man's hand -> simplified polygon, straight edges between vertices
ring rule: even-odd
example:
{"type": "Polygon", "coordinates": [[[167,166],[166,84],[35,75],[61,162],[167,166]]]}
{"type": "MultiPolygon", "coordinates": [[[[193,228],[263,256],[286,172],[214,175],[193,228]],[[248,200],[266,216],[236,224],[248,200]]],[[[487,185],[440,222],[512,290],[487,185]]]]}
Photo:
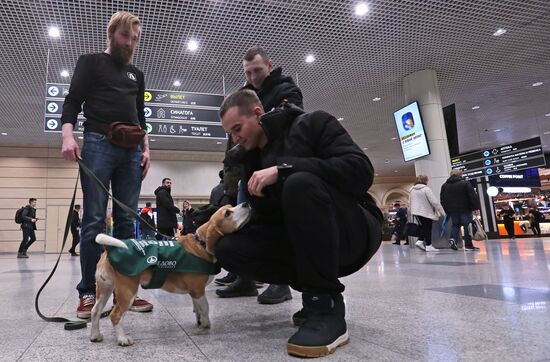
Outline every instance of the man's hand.
{"type": "Polygon", "coordinates": [[[79,146],[71,132],[71,135],[64,135],[63,138],[62,148],[61,152],[64,159],[70,161],[76,162],[77,160],[81,158],[79,146]]]}
{"type": "Polygon", "coordinates": [[[258,196],[262,197],[264,196],[262,192],[263,188],[276,183],[278,178],[278,171],[277,166],[273,166],[268,168],[257,171],[253,173],[247,185],[249,193],[254,196],[258,196]]]}
{"type": "Polygon", "coordinates": [[[141,161],[142,174],[142,178],[143,180],[146,176],[148,172],[150,165],[150,153],[148,148],[145,148],[142,154],[141,161]]]}

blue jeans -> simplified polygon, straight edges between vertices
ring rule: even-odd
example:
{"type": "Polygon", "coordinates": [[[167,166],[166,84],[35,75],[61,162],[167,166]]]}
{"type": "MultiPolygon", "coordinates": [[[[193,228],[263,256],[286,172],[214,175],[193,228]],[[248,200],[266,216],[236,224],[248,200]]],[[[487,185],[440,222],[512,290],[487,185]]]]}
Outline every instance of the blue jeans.
{"type": "MultiPolygon", "coordinates": [[[[82,148],[82,161],[101,181],[108,189],[110,182],[113,196],[133,210],[137,210],[138,201],[141,187],[141,169],[140,165],[142,152],[140,145],[136,150],[126,149],[112,145],[105,135],[93,132],[89,132],[84,134],[84,144],[82,148]]],[[[101,246],[95,242],[96,235],[106,231],[106,213],[108,201],[108,196],[95,181],[81,171],[80,173],[83,196],[83,215],[81,229],[81,237],[80,258],[82,278],[77,287],[80,296],[91,294],[95,296],[95,279],[96,265],[100,258],[102,250],[101,246]]],[[[113,203],[113,217],[114,221],[113,236],[120,239],[130,238],[134,237],[133,218],[121,209],[117,204],[113,203]]]]}
{"type": "Polygon", "coordinates": [[[23,238],[21,244],[20,244],[18,252],[24,252],[36,241],[36,237],[34,229],[34,227],[30,226],[22,226],[21,228],[23,232],[23,238]]]}
{"type": "Polygon", "coordinates": [[[472,235],[470,235],[468,227],[473,223],[473,219],[471,211],[466,213],[448,213],[452,221],[452,225],[451,238],[458,242],[460,235],[460,227],[464,227],[464,246],[466,247],[473,246],[472,241],[472,235]]]}

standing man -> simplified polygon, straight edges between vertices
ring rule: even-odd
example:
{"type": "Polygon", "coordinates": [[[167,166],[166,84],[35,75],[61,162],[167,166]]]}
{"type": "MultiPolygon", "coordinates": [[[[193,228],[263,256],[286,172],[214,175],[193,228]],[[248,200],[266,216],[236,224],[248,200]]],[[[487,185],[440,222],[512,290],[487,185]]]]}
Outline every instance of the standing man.
{"type": "Polygon", "coordinates": [[[80,205],[75,205],[73,211],[72,219],[71,220],[71,224],[72,244],[71,248],[69,249],[69,253],[73,256],[79,256],[79,254],[77,254],[75,250],[80,241],[80,229],[81,225],[80,214],[79,215],[80,209],[80,205]]]}
{"type": "Polygon", "coordinates": [[[460,236],[460,228],[463,227],[464,231],[464,249],[467,251],[475,251],[480,249],[472,244],[472,239],[473,235],[470,235],[468,226],[473,223],[472,212],[480,209],[479,199],[472,185],[462,177],[462,170],[454,169],[450,171],[450,176],[441,188],[440,195],[441,204],[446,214],[451,217],[452,225],[451,237],[449,241],[450,245],[453,250],[457,250],[457,242],[460,236]]]}
{"type": "MultiPolygon", "coordinates": [[[[267,112],[281,105],[284,100],[303,109],[303,99],[301,91],[290,76],[283,76],[281,67],[273,68],[273,62],[264,49],[257,47],[252,47],[246,51],[243,61],[243,67],[247,84],[241,89],[249,89],[256,93],[262,104],[263,109],[267,112]]],[[[241,200],[237,196],[237,185],[242,176],[242,168],[236,165],[226,151],[224,181],[226,193],[230,198],[241,200]]],[[[251,295],[258,295],[254,281],[243,278],[236,278],[236,280],[226,288],[217,290],[216,293],[221,297],[233,297],[251,295]]],[[[277,304],[292,299],[288,285],[271,284],[263,293],[258,296],[258,302],[262,304],[277,304]]],[[[235,145],[230,138],[227,145],[228,152],[235,145]]]]}
{"type": "Polygon", "coordinates": [[[181,214],[180,209],[175,206],[171,193],[172,180],[169,178],[164,178],[162,181],[162,185],[155,190],[157,210],[157,227],[158,229],[157,240],[162,240],[164,235],[172,237],[175,235],[175,230],[178,226],[176,214],[181,214]]]}
{"type": "Polygon", "coordinates": [[[222,126],[246,151],[241,161],[244,167],[244,191],[256,213],[256,219],[241,231],[222,237],[216,245],[215,254],[220,265],[226,270],[261,281],[289,285],[302,292],[303,309],[293,315],[293,322],[301,328],[288,340],[287,350],[290,354],[305,357],[323,356],[349,341],[345,317],[345,307],[342,293],[345,287],[337,278],[352,274],[364,266],[380,247],[382,215],[367,192],[373,181],[374,171],[370,161],[363,151],[352,139],[336,118],[323,111],[305,113],[300,108],[288,104],[265,114],[260,101],[255,93],[249,90],[242,90],[227,96],[220,109],[222,126]]]}
{"type": "Polygon", "coordinates": [[[515,240],[515,229],[514,231],[515,223],[515,213],[514,209],[507,204],[506,204],[500,212],[499,214],[503,219],[505,229],[508,235],[511,240],[515,240]]]}
{"type": "Polygon", "coordinates": [[[21,227],[23,235],[22,241],[19,247],[17,258],[29,258],[27,251],[30,246],[36,241],[36,236],[35,234],[37,217],[36,219],[36,210],[37,198],[29,198],[29,204],[25,206],[21,213],[21,227]]]}
{"type": "Polygon", "coordinates": [[[400,245],[401,238],[405,237],[406,241],[405,245],[408,245],[408,237],[404,236],[404,228],[407,222],[407,209],[402,207],[401,207],[400,203],[396,202],[393,207],[397,210],[395,217],[395,227],[393,233],[396,237],[394,245],[400,245]]]}
{"type": "Polygon", "coordinates": [[[146,202],[146,206],[141,209],[140,216],[146,222],[140,221],[140,230],[142,239],[154,239],[156,235],[156,227],[154,219],[153,210],[151,206],[151,202],[146,202]]]}
{"type": "MultiPolygon", "coordinates": [[[[107,27],[107,48],[104,52],[83,55],[79,57],[72,78],[70,88],[63,107],[62,124],[62,154],[65,159],[74,162],[80,159],[99,179],[106,188],[111,187],[113,195],[132,210],[137,209],[142,179],[146,176],[150,165],[149,147],[147,137],[142,130],[146,128],[144,113],[144,77],[142,72],[130,63],[140,36],[141,29],[140,20],[130,12],[117,12],[111,18],[107,27]],[[116,122],[123,123],[136,133],[142,134],[135,144],[123,143],[111,129],[116,122]],[[73,135],[74,126],[84,103],[84,138],[82,153],[73,135]]],[[[105,229],[105,224],[108,195],[85,173],[81,171],[81,183],[83,194],[83,213],[81,235],[81,265],[82,279],[77,287],[80,301],[77,311],[77,318],[89,318],[95,302],[95,277],[96,265],[100,258],[102,250],[101,246],[95,242],[95,237],[105,229]]],[[[114,227],[113,236],[119,239],[133,238],[133,218],[114,203],[113,208],[114,227]]],[[[154,307],[145,300],[136,297],[130,310],[149,311],[154,307]]],[[[118,135],[124,140],[130,131],[118,135]]]]}

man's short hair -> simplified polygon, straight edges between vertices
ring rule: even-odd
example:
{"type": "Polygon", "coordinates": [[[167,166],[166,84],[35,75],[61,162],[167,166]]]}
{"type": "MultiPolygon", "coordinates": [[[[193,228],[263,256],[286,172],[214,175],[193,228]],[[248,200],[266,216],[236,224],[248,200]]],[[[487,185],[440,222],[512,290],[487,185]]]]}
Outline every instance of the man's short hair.
{"type": "Polygon", "coordinates": [[[35,198],[29,198],[29,204],[33,202],[33,201],[37,201],[37,199],[35,198]]]}
{"type": "Polygon", "coordinates": [[[141,23],[138,17],[129,12],[124,11],[120,11],[113,14],[108,24],[107,29],[107,42],[109,45],[109,36],[113,34],[119,26],[126,28],[131,28],[135,23],[141,27],[141,23]]]}
{"type": "Polygon", "coordinates": [[[219,114],[222,119],[225,114],[230,108],[234,107],[238,107],[240,115],[249,115],[252,111],[254,106],[258,106],[263,108],[260,100],[257,95],[254,91],[247,89],[243,89],[235,92],[229,95],[223,102],[220,108],[219,114]]]}
{"type": "Polygon", "coordinates": [[[454,169],[450,171],[450,175],[452,176],[456,176],[461,177],[463,176],[463,174],[462,170],[458,169],[454,169]]]}
{"type": "Polygon", "coordinates": [[[163,178],[162,180],[162,184],[164,184],[166,180],[171,180],[171,178],[163,178]]]}
{"type": "Polygon", "coordinates": [[[245,54],[243,58],[245,61],[251,61],[258,55],[260,55],[263,61],[267,62],[270,58],[264,49],[260,47],[256,46],[248,49],[245,53],[245,54]]]}

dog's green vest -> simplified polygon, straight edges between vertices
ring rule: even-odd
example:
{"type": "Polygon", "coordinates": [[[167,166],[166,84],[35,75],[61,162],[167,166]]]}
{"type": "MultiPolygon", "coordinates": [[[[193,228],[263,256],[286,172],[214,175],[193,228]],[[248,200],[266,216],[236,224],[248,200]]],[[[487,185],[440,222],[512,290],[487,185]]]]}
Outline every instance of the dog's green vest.
{"type": "Polygon", "coordinates": [[[153,272],[151,282],[147,285],[142,287],[146,289],[157,289],[162,287],[167,276],[173,272],[187,272],[213,275],[218,273],[216,265],[187,252],[175,239],[165,241],[126,239],[121,241],[127,245],[128,249],[113,247],[109,247],[108,256],[110,262],[115,269],[122,274],[130,276],[135,276],[141,273],[147,268],[152,267],[153,272]]]}

